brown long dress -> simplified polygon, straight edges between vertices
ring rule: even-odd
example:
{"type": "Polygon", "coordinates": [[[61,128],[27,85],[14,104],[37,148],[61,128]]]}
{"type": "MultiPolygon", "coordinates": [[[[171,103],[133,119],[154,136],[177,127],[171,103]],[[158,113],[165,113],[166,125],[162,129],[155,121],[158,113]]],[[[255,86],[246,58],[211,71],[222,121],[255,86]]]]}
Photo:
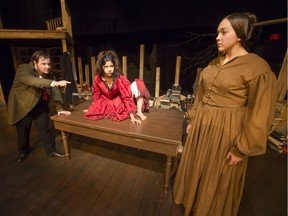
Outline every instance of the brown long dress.
{"type": "Polygon", "coordinates": [[[241,199],[244,185],[246,169],[249,156],[264,154],[266,150],[266,145],[267,135],[272,122],[276,98],[277,84],[275,75],[271,70],[266,61],[254,54],[248,54],[246,55],[237,57],[224,65],[220,66],[220,59],[216,59],[212,62],[202,71],[197,94],[194,106],[188,113],[191,122],[191,129],[186,140],[173,187],[174,200],[176,204],[183,204],[185,208],[185,215],[187,216],[193,212],[193,216],[236,216],[241,199]],[[236,155],[245,158],[236,165],[229,165],[226,156],[230,150],[236,155]]]}

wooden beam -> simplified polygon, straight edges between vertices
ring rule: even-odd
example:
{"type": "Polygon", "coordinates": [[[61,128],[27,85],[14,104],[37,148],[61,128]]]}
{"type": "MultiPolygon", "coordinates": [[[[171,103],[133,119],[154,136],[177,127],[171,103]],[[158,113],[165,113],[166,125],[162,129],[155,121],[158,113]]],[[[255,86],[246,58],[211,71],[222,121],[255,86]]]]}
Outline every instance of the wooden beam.
{"type": "Polygon", "coordinates": [[[82,61],[81,57],[78,57],[77,60],[78,60],[78,64],[79,78],[79,83],[82,88],[83,84],[83,74],[82,61]]]}
{"type": "Polygon", "coordinates": [[[145,46],[146,45],[142,44],[140,46],[140,59],[139,74],[139,79],[142,80],[144,79],[144,54],[145,46]]]}
{"type": "Polygon", "coordinates": [[[3,29],[3,25],[1,15],[0,18],[0,29],[3,29]]]}
{"type": "Polygon", "coordinates": [[[160,67],[156,67],[156,76],[155,91],[155,97],[158,98],[159,97],[160,87],[160,67]]]}
{"type": "Polygon", "coordinates": [[[175,79],[174,84],[179,85],[180,70],[181,64],[181,56],[177,56],[176,59],[176,64],[175,75],[175,79]]]}
{"type": "Polygon", "coordinates": [[[278,76],[278,86],[277,97],[278,101],[283,101],[287,93],[287,62],[288,64],[287,55],[287,50],[286,48],[286,53],[284,58],[283,61],[282,66],[280,72],[278,76]]]}
{"type": "Polygon", "coordinates": [[[62,50],[63,54],[65,52],[67,52],[67,44],[65,39],[63,39],[61,40],[62,44],[62,50]]]}
{"type": "Polygon", "coordinates": [[[1,81],[0,83],[0,105],[5,104],[6,104],[5,98],[3,93],[2,88],[1,81]]]}
{"type": "Polygon", "coordinates": [[[125,77],[127,77],[127,56],[122,56],[122,72],[125,77]]]}
{"type": "Polygon", "coordinates": [[[95,56],[91,56],[91,71],[92,79],[91,80],[93,84],[94,77],[96,73],[96,57],[95,56]]]}
{"type": "Polygon", "coordinates": [[[155,96],[153,102],[153,106],[157,108],[160,107],[161,98],[159,97],[160,91],[160,67],[156,67],[156,74],[155,89],[155,96]]]}
{"type": "Polygon", "coordinates": [[[54,40],[60,39],[64,39],[68,41],[72,46],[74,46],[74,42],[72,38],[70,37],[69,33],[65,31],[41,30],[29,30],[9,29],[0,29],[0,39],[44,39],[42,40],[51,39],[56,39],[54,40]]]}
{"type": "Polygon", "coordinates": [[[71,20],[71,14],[68,6],[66,1],[64,0],[60,0],[61,6],[61,11],[63,27],[67,30],[70,36],[73,37],[72,27],[71,20]]]}
{"type": "Polygon", "coordinates": [[[87,64],[85,64],[84,68],[85,66],[85,81],[86,83],[89,87],[90,89],[90,78],[89,65],[87,64]]]}
{"type": "Polygon", "coordinates": [[[256,22],[255,25],[256,26],[270,25],[275,24],[284,23],[288,21],[288,18],[281,18],[279,19],[270,20],[266,21],[256,22]]]}

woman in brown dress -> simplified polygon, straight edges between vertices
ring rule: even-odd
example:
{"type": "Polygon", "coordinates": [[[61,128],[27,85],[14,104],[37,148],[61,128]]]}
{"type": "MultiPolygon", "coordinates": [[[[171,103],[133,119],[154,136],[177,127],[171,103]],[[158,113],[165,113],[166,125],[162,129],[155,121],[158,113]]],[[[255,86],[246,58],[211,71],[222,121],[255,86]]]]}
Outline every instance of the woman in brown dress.
{"type": "Polygon", "coordinates": [[[236,216],[242,196],[248,159],[248,156],[260,155],[265,153],[267,136],[272,122],[276,98],[277,84],[275,75],[266,61],[257,55],[247,51],[246,43],[250,37],[256,19],[255,15],[248,13],[232,13],[222,20],[217,29],[218,34],[216,38],[218,49],[221,55],[212,61],[201,73],[198,90],[193,108],[188,111],[187,115],[190,121],[187,130],[187,137],[173,187],[174,200],[176,204],[183,204],[185,209],[185,216],[191,215],[196,216],[236,216]]]}

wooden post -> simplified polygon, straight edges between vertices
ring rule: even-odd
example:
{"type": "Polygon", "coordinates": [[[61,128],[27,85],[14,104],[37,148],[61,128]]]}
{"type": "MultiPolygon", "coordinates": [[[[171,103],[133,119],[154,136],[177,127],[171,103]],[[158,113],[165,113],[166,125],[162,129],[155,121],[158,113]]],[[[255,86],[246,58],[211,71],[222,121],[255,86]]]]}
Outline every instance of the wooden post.
{"type": "Polygon", "coordinates": [[[6,104],[4,94],[3,94],[1,82],[0,83],[0,105],[5,104],[6,104]]]}
{"type": "Polygon", "coordinates": [[[0,18],[0,29],[3,29],[3,25],[1,15],[0,18]]]}
{"type": "Polygon", "coordinates": [[[160,67],[156,67],[156,74],[155,89],[155,97],[158,98],[159,96],[160,82],[160,67]]]}
{"type": "Polygon", "coordinates": [[[90,87],[90,78],[89,69],[89,65],[87,64],[85,64],[85,80],[86,84],[90,87]]]}
{"type": "Polygon", "coordinates": [[[288,21],[288,20],[287,16],[286,18],[283,18],[271,20],[266,21],[258,22],[255,23],[254,26],[258,26],[269,25],[283,23],[288,21]]]}
{"type": "Polygon", "coordinates": [[[95,56],[91,56],[91,68],[92,80],[93,80],[94,75],[95,77],[96,71],[96,57],[95,56]]]}
{"type": "Polygon", "coordinates": [[[141,44],[140,47],[140,59],[139,74],[139,79],[142,80],[143,80],[144,76],[144,52],[145,48],[144,44],[141,44]]]}
{"type": "Polygon", "coordinates": [[[127,77],[127,56],[122,56],[122,71],[124,76],[127,77]]]}
{"type": "Polygon", "coordinates": [[[155,89],[155,96],[153,102],[153,106],[157,108],[160,106],[160,99],[159,95],[160,91],[160,67],[156,67],[156,74],[155,89]]]}
{"type": "Polygon", "coordinates": [[[175,80],[174,84],[179,85],[180,70],[181,64],[181,56],[177,56],[176,59],[176,69],[175,76],[175,80]]]}
{"type": "Polygon", "coordinates": [[[79,83],[82,88],[83,84],[83,75],[82,62],[81,57],[78,57],[77,60],[78,60],[78,64],[79,78],[79,83]]]}
{"type": "Polygon", "coordinates": [[[62,49],[63,53],[66,52],[67,52],[67,43],[65,39],[62,39],[62,49]]]}
{"type": "Polygon", "coordinates": [[[278,76],[278,86],[277,97],[278,101],[280,101],[284,100],[287,92],[287,62],[288,64],[287,55],[287,49],[286,52],[285,56],[283,60],[282,66],[280,72],[278,76]]]}

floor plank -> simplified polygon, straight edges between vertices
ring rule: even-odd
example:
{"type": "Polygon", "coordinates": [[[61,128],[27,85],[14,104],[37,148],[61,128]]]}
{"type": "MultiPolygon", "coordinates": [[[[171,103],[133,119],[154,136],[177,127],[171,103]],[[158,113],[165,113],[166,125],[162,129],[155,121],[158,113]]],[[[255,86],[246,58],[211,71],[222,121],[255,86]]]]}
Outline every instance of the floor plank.
{"type": "MultiPolygon", "coordinates": [[[[7,113],[3,110],[0,115],[0,216],[47,216],[74,215],[81,216],[85,215],[124,216],[183,216],[183,205],[177,205],[173,202],[171,184],[168,193],[164,193],[164,173],[166,157],[162,155],[76,135],[69,134],[68,138],[71,149],[71,160],[56,158],[48,159],[45,155],[43,148],[40,144],[38,136],[34,126],[31,132],[31,151],[26,160],[20,163],[16,161],[17,157],[17,139],[15,127],[7,126],[7,113]]],[[[287,215],[287,158],[282,158],[269,150],[265,155],[249,159],[245,188],[238,216],[282,216],[287,215]]],[[[59,136],[59,132],[56,132],[56,142],[58,151],[63,151],[63,145],[59,136]]]]}

